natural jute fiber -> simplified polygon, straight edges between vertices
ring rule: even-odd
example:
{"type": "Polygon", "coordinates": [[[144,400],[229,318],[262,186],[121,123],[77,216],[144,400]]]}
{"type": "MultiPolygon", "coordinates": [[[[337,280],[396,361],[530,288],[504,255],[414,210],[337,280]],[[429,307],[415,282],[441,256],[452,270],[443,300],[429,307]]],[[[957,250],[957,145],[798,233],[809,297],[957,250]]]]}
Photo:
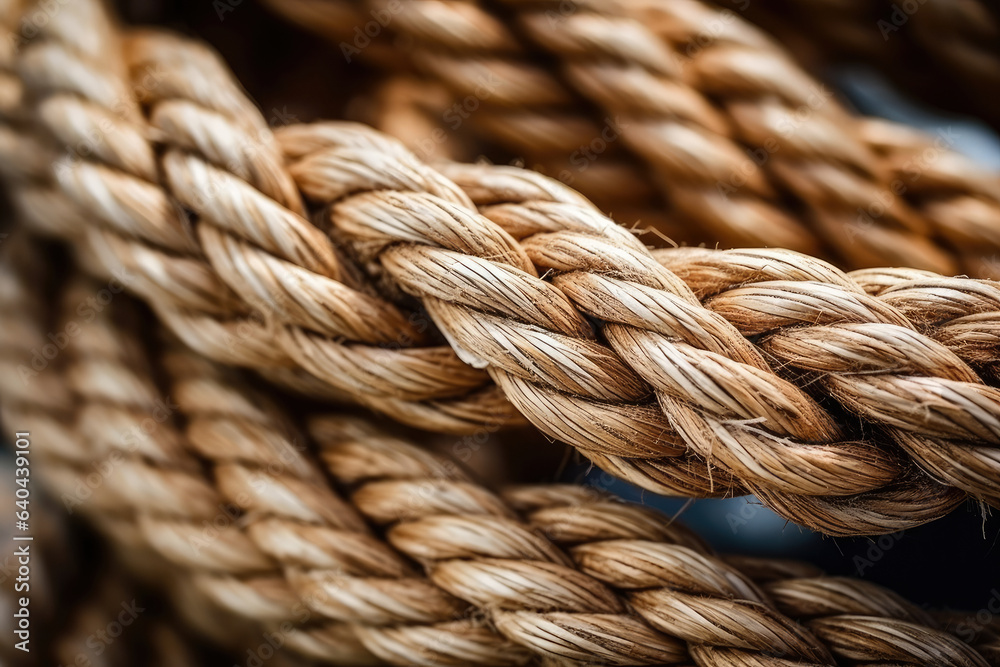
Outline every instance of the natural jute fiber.
{"type": "MultiPolygon", "coordinates": [[[[78,508],[131,550],[142,543],[170,562],[215,603],[278,632],[289,648],[334,664],[508,665],[535,664],[861,665],[874,663],[979,666],[995,664],[988,632],[982,635],[984,653],[951,635],[926,611],[875,585],[857,579],[824,577],[812,567],[791,562],[717,556],[687,531],[647,508],[616,502],[590,489],[557,485],[508,488],[497,494],[476,483],[458,465],[385,433],[364,419],[331,414],[313,418],[304,436],[279,405],[251,390],[244,379],[172,345],[157,354],[135,338],[127,302],[116,301],[89,322],[79,323],[78,297],[101,286],[74,276],[61,317],[47,323],[24,278],[2,264],[0,309],[25,337],[0,340],[0,359],[13,361],[44,339],[43,329],[78,321],[81,331],[43,376],[69,390],[62,424],[71,439],[44,469],[52,489],[65,499],[96,464],[114,461],[117,467],[78,508]],[[156,403],[157,394],[171,397],[166,414],[156,403]]],[[[19,394],[2,393],[7,414],[35,428],[52,418],[45,383],[23,384],[19,394]]]]}
{"type": "Polygon", "coordinates": [[[626,226],[655,227],[678,242],[780,247],[818,255],[849,268],[895,265],[997,278],[995,221],[1000,213],[1000,178],[982,172],[951,150],[954,136],[926,137],[890,123],[853,117],[824,86],[801,70],[781,47],[736,14],[692,0],[591,2],[397,2],[393,0],[294,0],[268,4],[311,30],[328,33],[351,63],[368,58],[394,71],[415,69],[453,92],[442,105],[427,110],[433,129],[406,136],[411,146],[424,151],[448,141],[455,129],[484,139],[507,148],[526,163],[574,186],[626,226]],[[356,34],[371,25],[380,27],[374,38],[356,34]]]}
{"type": "Polygon", "coordinates": [[[432,170],[390,138],[361,126],[332,123],[283,127],[275,139],[215,55],[204,46],[164,33],[140,32],[125,36],[124,52],[142,108],[109,67],[65,86],[59,75],[79,57],[52,29],[24,48],[20,72],[45,128],[72,150],[90,129],[110,122],[109,139],[86,155],[74,153],[57,165],[58,184],[86,220],[75,245],[87,267],[99,266],[148,301],[179,338],[213,360],[255,368],[282,382],[318,382],[336,400],[358,402],[402,422],[439,432],[468,433],[526,418],[545,434],[572,445],[605,469],[654,492],[703,497],[753,492],[784,517],[834,535],[882,534],[937,519],[971,497],[995,506],[1000,500],[1000,399],[995,368],[1000,289],[996,283],[909,270],[874,270],[848,275],[817,259],[787,251],[674,249],[652,252],[569,188],[535,173],[511,168],[448,164],[432,170]],[[102,103],[110,89],[125,96],[102,103]]]}

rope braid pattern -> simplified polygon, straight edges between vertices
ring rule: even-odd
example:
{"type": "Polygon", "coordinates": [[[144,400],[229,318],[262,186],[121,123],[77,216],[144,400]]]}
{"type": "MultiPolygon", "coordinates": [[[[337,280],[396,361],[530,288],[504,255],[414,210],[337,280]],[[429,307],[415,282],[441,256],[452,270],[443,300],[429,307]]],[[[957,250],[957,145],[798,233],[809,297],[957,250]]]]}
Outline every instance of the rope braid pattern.
{"type": "MultiPolygon", "coordinates": [[[[991,386],[996,340],[984,325],[997,310],[996,284],[959,279],[948,282],[960,297],[928,309],[938,317],[931,323],[918,307],[911,318],[893,303],[903,284],[874,297],[848,276],[817,260],[781,251],[661,251],[658,262],[643,245],[565,186],[526,171],[452,165],[435,172],[385,136],[346,123],[288,127],[278,133],[288,171],[268,149],[264,167],[257,164],[257,151],[233,137],[219,111],[250,108],[234,84],[213,86],[222,66],[203,47],[168,36],[140,33],[127,42],[133,71],[157,73],[146,97],[156,129],[179,144],[162,155],[165,186],[198,215],[189,256],[223,278],[238,305],[274,295],[273,329],[253,349],[277,349],[291,361],[270,373],[287,381],[309,382],[294,369],[304,369],[334,389],[405,422],[452,432],[507,422],[514,407],[549,436],[568,442],[606,469],[657,492],[701,496],[754,492],[787,518],[832,534],[874,534],[923,523],[951,511],[966,495],[997,504],[998,391],[991,386]],[[339,338],[368,325],[376,344],[392,333],[409,336],[406,294],[417,298],[454,349],[435,345],[402,349],[342,343],[339,338]],[[372,274],[369,285],[319,229],[332,223],[335,238],[372,274]],[[317,228],[302,217],[296,187],[321,210],[317,228]],[[250,181],[212,165],[228,155],[250,155],[231,169],[250,181]],[[699,271],[718,276],[708,293],[699,271]],[[221,101],[192,103],[220,89],[221,101]],[[288,205],[262,193],[251,180],[288,205]],[[389,299],[373,296],[376,285],[389,299]]],[[[144,242],[123,244],[146,252],[143,217],[107,213],[122,170],[81,160],[67,172],[62,184],[82,204],[97,203],[91,218],[118,218],[144,242]]],[[[172,302],[159,312],[181,338],[216,359],[232,363],[238,346],[217,320],[189,316],[172,302]]],[[[157,261],[127,262],[131,270],[163,278],[157,261]]],[[[154,199],[170,202],[158,185],[127,176],[154,199]]],[[[915,284],[914,299],[935,299],[936,286],[915,284]]]]}
{"type": "MultiPolygon", "coordinates": [[[[848,441],[834,419],[800,388],[812,384],[810,377],[779,379],[764,359],[777,357],[782,367],[807,363],[814,355],[777,348],[772,337],[755,347],[735,330],[751,338],[786,327],[790,336],[814,332],[817,347],[825,344],[827,328],[799,329],[799,324],[833,325],[831,341],[844,338],[842,327],[858,330],[828,354],[837,361],[808,371],[839,372],[852,388],[849,397],[834,379],[825,394],[873,422],[891,426],[904,448],[929,447],[946,450],[967,436],[984,444],[971,468],[948,480],[969,475],[960,487],[972,490],[971,478],[996,479],[993,420],[972,407],[968,427],[932,426],[914,404],[931,406],[953,386],[978,405],[995,404],[1000,395],[943,345],[928,340],[898,309],[865,293],[852,279],[821,261],[779,251],[659,251],[659,260],[682,275],[715,270],[715,290],[730,285],[734,308],[713,292],[705,310],[688,287],[707,288],[662,270],[633,236],[574,200],[574,194],[525,171],[453,166],[445,170],[483,205],[484,218],[470,216],[419,194],[388,192],[358,195],[335,202],[329,216],[341,239],[353,245],[363,264],[374,260],[403,290],[420,297],[437,324],[468,363],[486,367],[513,404],[546,434],[573,444],[604,467],[644,487],[689,495],[734,492],[732,479],[690,467],[691,458],[669,458],[688,451],[720,466],[763,497],[777,492],[794,496],[774,501],[786,515],[830,533],[883,530],[908,517],[922,522],[955,506],[960,496],[910,475],[889,453],[888,442],[848,441]],[[590,341],[586,329],[564,316],[565,308],[531,276],[511,271],[511,241],[499,235],[491,221],[515,235],[535,270],[549,272],[551,283],[582,312],[604,324],[602,333],[612,349],[590,341]],[[892,353],[870,361],[872,373],[903,373],[898,386],[872,394],[873,381],[857,381],[860,349],[866,354],[874,341],[892,353]],[[651,387],[656,390],[663,416],[635,404],[651,387]],[[762,295],[736,288],[756,280],[768,291],[762,295]],[[912,361],[928,354],[936,360],[915,368],[912,361]],[[894,392],[897,415],[884,412],[894,392]],[[943,368],[954,365],[963,368],[961,379],[943,368]],[[513,300],[530,294],[530,309],[513,300]],[[931,384],[925,393],[914,393],[925,380],[931,384]],[[829,497],[831,487],[847,498],[829,497]]],[[[983,290],[983,302],[971,296],[955,309],[964,315],[996,307],[984,305],[997,295],[995,284],[955,279],[949,285],[960,292],[983,290]]],[[[335,158],[336,144],[306,159],[310,164],[335,158]]],[[[301,183],[308,197],[321,195],[316,183],[301,183]]],[[[973,492],[995,503],[997,492],[973,492]]]]}
{"type": "MultiPolygon", "coordinates": [[[[997,216],[996,177],[981,177],[951,193],[937,193],[932,204],[914,193],[922,188],[921,174],[943,160],[977,170],[943,145],[928,144],[931,159],[907,160],[902,176],[885,163],[867,137],[866,126],[898,133],[899,127],[852,118],[822,86],[799,69],[780,48],[730,11],[721,12],[694,1],[667,3],[632,2],[475,5],[463,2],[417,2],[398,5],[378,0],[369,4],[372,16],[390,16],[386,29],[403,37],[391,43],[408,51],[392,63],[414,62],[423,73],[446,84],[473,109],[438,108],[433,115],[450,127],[467,122],[490,140],[508,145],[531,164],[570,182],[622,222],[658,227],[678,241],[783,247],[831,257],[848,266],[906,265],[937,271],[991,277],[999,274],[990,258],[997,243],[989,226],[955,224],[955,213],[969,213],[971,200],[997,216]],[[671,215],[631,211],[638,200],[648,209],[658,209],[657,189],[665,196],[671,215]],[[650,183],[636,159],[652,168],[656,182],[650,183]]],[[[271,5],[294,19],[303,5],[311,15],[343,13],[345,3],[334,0],[298,0],[271,5]]],[[[348,50],[356,37],[344,38],[342,29],[333,35],[348,50]]],[[[304,23],[308,29],[324,31],[326,21],[304,23]]],[[[356,8],[357,26],[371,18],[356,8]]],[[[381,57],[389,39],[371,50],[381,57]]],[[[411,144],[427,143],[428,136],[413,136],[411,144]]]]}
{"type": "MultiPolygon", "coordinates": [[[[107,317],[95,319],[96,331],[110,338],[97,345],[88,344],[89,330],[74,349],[67,375],[82,403],[77,413],[76,430],[90,442],[101,443],[111,451],[97,460],[112,460],[115,452],[125,457],[119,471],[109,476],[116,482],[98,487],[109,494],[105,501],[92,504],[101,524],[122,507],[135,513],[131,521],[117,522],[110,531],[116,538],[124,528],[129,542],[151,550],[183,572],[195,571],[192,594],[228,616],[277,632],[296,633],[300,624],[308,620],[307,611],[272,560],[230,522],[218,528],[220,516],[232,522],[235,509],[227,500],[228,484],[239,483],[239,469],[234,472],[237,481],[230,481],[222,470],[207,478],[197,457],[199,447],[213,434],[199,435],[199,425],[183,418],[187,414],[171,401],[184,400],[170,392],[165,400],[154,400],[149,378],[163,373],[150,367],[147,359],[108,353],[112,350],[142,350],[132,331],[116,326],[107,317]],[[127,436],[138,432],[139,447],[127,436]]],[[[352,635],[342,628],[325,628],[329,645],[305,653],[330,658],[342,664],[367,664],[371,658],[352,635]]],[[[337,500],[329,493],[319,493],[314,502],[337,521],[350,525],[352,517],[336,515],[330,502],[337,500]]],[[[256,408],[244,402],[238,429],[252,435],[252,421],[256,408]]],[[[242,529],[252,530],[258,513],[252,512],[242,519],[242,529]]],[[[308,488],[302,485],[293,489],[296,498],[304,497],[308,488]]],[[[261,637],[259,629],[250,638],[261,637]]],[[[245,503],[241,493],[235,497],[245,503]]]]}
{"type": "MultiPolygon", "coordinates": [[[[952,139],[945,133],[933,139],[917,131],[875,119],[863,119],[859,125],[863,140],[872,147],[891,179],[890,192],[903,188],[903,194],[951,244],[969,257],[961,269],[974,277],[1000,279],[999,258],[993,250],[996,244],[996,220],[1000,213],[1000,179],[994,173],[986,172],[960,154],[944,149],[952,139]]],[[[872,227],[867,218],[860,217],[858,222],[862,230],[872,227]]],[[[868,218],[879,213],[878,203],[867,209],[868,218]]],[[[886,199],[883,191],[879,200],[886,199]]]]}
{"type": "MultiPolygon", "coordinates": [[[[34,7],[18,0],[11,0],[0,6],[0,22],[4,44],[0,58],[0,85],[3,100],[0,112],[0,160],[7,195],[20,220],[38,232],[62,237],[71,236],[86,225],[77,208],[54,183],[53,167],[57,162],[61,149],[53,137],[42,131],[31,105],[33,78],[41,62],[49,57],[70,69],[75,75],[91,71],[101,49],[115,40],[110,26],[88,7],[75,3],[59,11],[55,20],[50,20],[48,9],[32,12],[34,7]],[[92,31],[85,35],[67,25],[90,25],[92,31]],[[60,48],[53,51],[44,46],[53,42],[60,44],[60,48]]],[[[46,95],[53,94],[79,95],[84,98],[98,98],[108,93],[103,80],[92,76],[67,77],[65,67],[60,75],[38,83],[46,95]]]]}
{"type": "MultiPolygon", "coordinates": [[[[149,439],[186,449],[166,463],[156,460],[157,447],[142,445],[149,472],[118,488],[120,507],[134,508],[139,531],[168,560],[191,570],[202,589],[266,623],[275,625],[290,612],[275,601],[279,583],[265,584],[272,557],[299,598],[314,614],[308,627],[287,633],[290,647],[338,664],[463,664],[512,665],[543,661],[613,664],[802,665],[864,664],[874,662],[983,666],[991,664],[974,649],[941,630],[930,616],[892,593],[863,581],[822,577],[808,567],[784,562],[734,558],[730,563],[711,553],[698,539],[649,509],[612,501],[586,488],[555,485],[512,488],[497,496],[471,480],[454,464],[389,435],[358,418],[326,416],[312,420],[310,430],[319,450],[298,446],[284,416],[244,385],[188,353],[172,351],[163,359],[184,431],[152,430],[149,439]],[[222,502],[236,504],[242,515],[205,543],[192,538],[204,530],[202,504],[222,502]],[[206,491],[197,473],[185,477],[179,462],[192,454],[209,457],[212,483],[206,491]],[[369,533],[359,515],[386,532],[386,543],[369,533]],[[140,477],[152,491],[144,496],[129,490],[140,477]],[[373,654],[349,652],[352,636],[373,654]],[[325,477],[350,494],[341,501],[325,477]],[[410,562],[420,563],[427,578],[415,572],[410,562]]],[[[81,398],[81,412],[115,407],[137,417],[136,377],[113,365],[110,349],[129,349],[127,335],[109,319],[107,310],[95,320],[99,334],[74,353],[67,377],[81,398]],[[72,369],[82,362],[106,366],[102,375],[72,369]]],[[[83,417],[72,428],[89,428],[99,447],[115,429],[96,432],[83,417]]],[[[25,351],[9,348],[15,359],[25,351]]],[[[146,362],[130,359],[141,370],[146,362]]]]}

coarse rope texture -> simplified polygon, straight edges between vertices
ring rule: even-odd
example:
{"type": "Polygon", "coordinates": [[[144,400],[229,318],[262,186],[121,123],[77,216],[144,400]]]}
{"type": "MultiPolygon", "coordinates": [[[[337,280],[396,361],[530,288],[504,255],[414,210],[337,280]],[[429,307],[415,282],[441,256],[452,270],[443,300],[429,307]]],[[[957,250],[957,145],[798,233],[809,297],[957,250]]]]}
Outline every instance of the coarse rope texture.
{"type": "MultiPolygon", "coordinates": [[[[565,664],[755,666],[896,664],[978,666],[998,664],[994,636],[987,630],[971,646],[955,636],[931,614],[880,587],[858,579],[826,577],[812,567],[788,561],[718,556],[688,531],[648,508],[616,502],[592,489],[560,485],[512,487],[493,494],[454,463],[392,435],[363,418],[329,414],[312,418],[304,435],[280,405],[250,389],[244,379],[170,343],[158,353],[137,341],[124,295],[87,320],[77,309],[83,295],[99,292],[101,284],[76,276],[56,299],[62,314],[47,322],[66,332],[78,326],[62,353],[36,375],[2,388],[5,417],[51,436],[54,417],[69,439],[55,442],[41,475],[62,499],[73,498],[91,470],[112,467],[90,496],[73,505],[131,551],[141,544],[169,563],[215,605],[274,629],[283,645],[330,664],[479,665],[565,664]],[[52,387],[64,387],[61,412],[52,412],[52,387]],[[153,377],[160,377],[167,398],[158,405],[153,377]]],[[[24,274],[0,263],[0,310],[14,326],[0,340],[0,359],[13,366],[44,342],[45,312],[24,274]]]]}
{"type": "MultiPolygon", "coordinates": [[[[442,105],[427,99],[415,106],[431,116],[432,130],[420,123],[391,125],[419,152],[430,153],[458,132],[483,138],[486,154],[504,156],[489,146],[501,145],[534,169],[541,169],[578,189],[624,225],[655,229],[678,242],[787,248],[830,259],[847,268],[896,265],[989,278],[998,277],[996,220],[1000,217],[1000,177],[981,171],[952,150],[953,133],[931,138],[892,123],[852,116],[825,87],[801,70],[781,47],[736,14],[694,0],[586,2],[500,0],[478,3],[457,0],[402,2],[395,0],[292,0],[267,3],[278,12],[335,40],[350,63],[367,58],[393,72],[413,72],[448,89],[453,95],[442,105]]],[[[391,107],[377,116],[394,117],[391,107]]]]}
{"type": "Polygon", "coordinates": [[[423,164],[392,138],[347,122],[287,126],[273,135],[221,63],[204,45],[161,32],[129,32],[121,41],[132,86],[92,62],[89,76],[61,86],[64,69],[80,63],[60,39],[59,14],[23,50],[18,70],[44,129],[71,150],[56,168],[57,184],[85,221],[71,235],[83,263],[145,298],[179,339],[213,360],[254,368],[271,378],[340,401],[360,403],[405,423],[438,432],[471,433],[527,419],[551,438],[569,443],[606,470],[654,492],[701,497],[754,493],[788,520],[834,535],[881,534],[924,523],[946,514],[970,497],[995,506],[1000,502],[1000,394],[996,369],[1000,288],[995,282],[892,269],[846,274],[819,260],[789,251],[679,248],[652,252],[573,190],[533,172],[505,167],[423,164]],[[96,127],[100,141],[84,154],[73,151],[96,127]]]}

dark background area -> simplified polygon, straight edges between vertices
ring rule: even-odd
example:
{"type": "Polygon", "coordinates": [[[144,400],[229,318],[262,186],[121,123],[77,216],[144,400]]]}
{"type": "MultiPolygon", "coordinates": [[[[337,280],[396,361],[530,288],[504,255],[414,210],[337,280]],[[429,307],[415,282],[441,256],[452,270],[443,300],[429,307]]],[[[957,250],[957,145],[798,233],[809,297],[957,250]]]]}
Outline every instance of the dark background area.
{"type": "MultiPolygon", "coordinates": [[[[617,480],[609,489],[625,499],[659,508],[695,530],[721,552],[797,559],[811,562],[830,574],[859,577],[889,587],[915,603],[933,608],[976,611],[985,607],[1000,587],[1000,518],[996,509],[985,518],[978,503],[968,501],[943,519],[895,534],[872,538],[832,538],[787,522],[750,496],[730,499],[706,499],[690,501],[660,497],[617,480]]],[[[595,483],[601,473],[581,465],[569,474],[568,480],[595,483]]]]}
{"type": "Polygon", "coordinates": [[[238,79],[269,119],[279,110],[291,123],[346,117],[349,103],[370,86],[376,73],[358,60],[348,64],[336,45],[311,33],[297,28],[269,10],[258,0],[224,0],[220,3],[203,0],[117,0],[115,4],[118,15],[130,25],[154,25],[204,40],[221,54],[238,79]]]}

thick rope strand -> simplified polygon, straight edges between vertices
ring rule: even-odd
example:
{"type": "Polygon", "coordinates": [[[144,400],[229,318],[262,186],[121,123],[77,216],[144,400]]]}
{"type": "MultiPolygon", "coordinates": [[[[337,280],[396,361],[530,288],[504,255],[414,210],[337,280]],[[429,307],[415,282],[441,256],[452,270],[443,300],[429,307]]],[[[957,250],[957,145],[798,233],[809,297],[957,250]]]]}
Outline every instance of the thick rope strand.
{"type": "MultiPolygon", "coordinates": [[[[760,350],[732,334],[727,316],[740,323],[738,314],[722,310],[723,320],[711,317],[675,275],[659,273],[648,261],[649,253],[629,235],[568,196],[554,202],[556,185],[527,188],[537,200],[520,210],[511,203],[497,206],[493,216],[524,237],[518,243],[534,260],[533,268],[548,269],[553,283],[586,314],[614,325],[603,332],[619,357],[659,392],[661,405],[671,427],[693,451],[739,471],[736,476],[802,496],[782,510],[797,513],[794,519],[832,531],[837,500],[817,500],[816,516],[808,520],[808,496],[836,495],[823,490],[840,486],[843,497],[883,488],[902,475],[902,467],[884,455],[885,446],[856,449],[861,443],[839,444],[844,467],[838,468],[832,451],[812,446],[823,436],[836,443],[840,429],[800,388],[773,375],[760,350]],[[683,408],[698,387],[689,380],[700,376],[710,383],[729,383],[725,401],[715,409],[708,393],[693,412],[683,408]],[[755,419],[768,409],[760,400],[775,386],[781,393],[763,427],[735,419],[755,419]],[[757,451],[754,459],[721,458],[712,450],[722,444],[737,452],[757,451]],[[786,439],[807,426],[813,431],[798,432],[805,444],[794,459],[786,439]],[[681,377],[684,355],[708,354],[681,377]],[[779,426],[789,408],[809,417],[779,426]],[[739,363],[710,370],[720,353],[739,363]],[[742,386],[756,387],[743,407],[737,407],[742,386]],[[843,486],[846,469],[852,478],[868,487],[851,489],[843,486]],[[779,450],[773,464],[759,462],[767,451],[779,450]],[[704,421],[706,409],[727,422],[704,421]],[[793,475],[780,472],[787,465],[803,466],[793,475]],[[645,338],[636,338],[635,325],[646,329],[645,338]],[[657,312],[650,318],[648,302],[657,302],[657,312]],[[634,283],[626,303],[622,290],[634,283]],[[869,482],[862,466],[869,464],[869,482]]],[[[540,317],[494,297],[498,281],[510,295],[529,294],[537,287],[490,258],[502,256],[511,245],[479,217],[459,217],[458,211],[434,212],[439,203],[401,192],[362,194],[337,201],[331,211],[332,222],[368,263],[373,249],[386,248],[382,268],[407,291],[421,298],[439,326],[471,363],[486,366],[522,412],[546,432],[592,454],[647,460],[675,456],[681,451],[665,449],[664,430],[653,417],[628,405],[639,395],[610,397],[601,374],[628,378],[599,347],[571,347],[555,311],[540,317]],[[597,420],[580,417],[600,410],[605,416],[597,420]],[[623,424],[621,431],[609,431],[607,424],[623,424]],[[458,260],[456,249],[469,258],[458,260]]],[[[913,328],[902,314],[874,300],[842,273],[815,260],[780,252],[788,264],[806,264],[799,271],[827,277],[793,288],[817,292],[814,303],[796,306],[802,312],[781,322],[785,327],[811,320],[808,312],[831,305],[830,322],[868,321],[913,328]]],[[[914,511],[914,500],[935,487],[924,519],[951,509],[960,497],[918,479],[873,497],[866,508],[861,496],[845,501],[841,524],[868,524],[864,530],[883,530],[914,511]]],[[[489,189],[502,190],[502,201],[514,201],[517,176],[502,177],[500,168],[451,168],[456,179],[490,199],[489,189]]],[[[331,147],[303,160],[332,159],[338,149],[331,129],[315,130],[330,137],[331,147]]],[[[969,387],[989,403],[995,402],[994,389],[969,387]]],[[[848,407],[878,421],[891,419],[846,402],[848,407]]],[[[702,493],[712,492],[713,478],[701,476],[702,493]]],[[[630,479],[651,481],[649,473],[631,474],[630,479]]],[[[913,345],[934,344],[917,333],[913,345]]],[[[969,368],[964,381],[980,384],[969,368]]],[[[911,422],[916,429],[923,418],[917,413],[911,422]]],[[[654,489],[671,484],[657,478],[654,489]]]]}

